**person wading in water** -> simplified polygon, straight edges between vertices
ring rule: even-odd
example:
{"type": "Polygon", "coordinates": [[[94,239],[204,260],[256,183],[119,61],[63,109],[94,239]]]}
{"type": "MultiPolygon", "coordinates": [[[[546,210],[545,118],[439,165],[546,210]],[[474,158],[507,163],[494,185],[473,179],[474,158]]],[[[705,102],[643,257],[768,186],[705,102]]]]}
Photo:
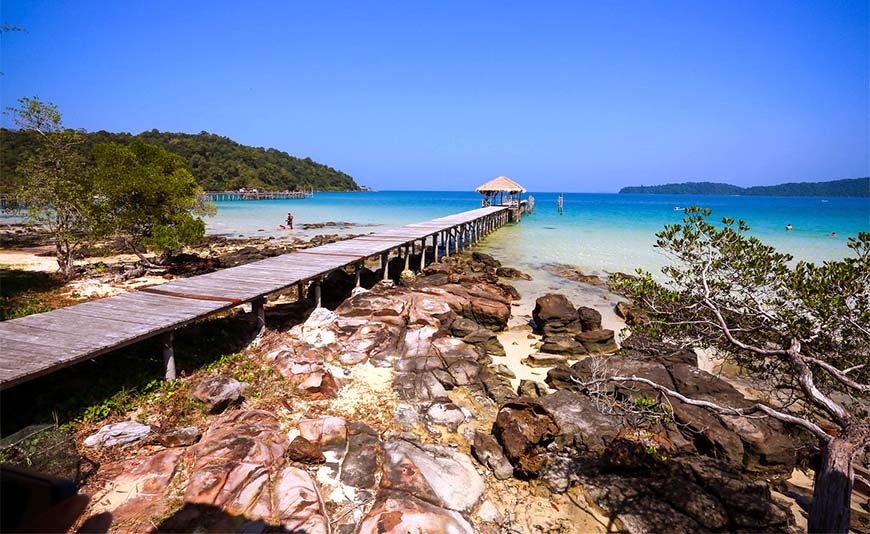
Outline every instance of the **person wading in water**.
{"type": "Polygon", "coordinates": [[[287,223],[288,228],[292,230],[293,229],[293,225],[294,217],[292,213],[288,212],[286,221],[287,223]]]}

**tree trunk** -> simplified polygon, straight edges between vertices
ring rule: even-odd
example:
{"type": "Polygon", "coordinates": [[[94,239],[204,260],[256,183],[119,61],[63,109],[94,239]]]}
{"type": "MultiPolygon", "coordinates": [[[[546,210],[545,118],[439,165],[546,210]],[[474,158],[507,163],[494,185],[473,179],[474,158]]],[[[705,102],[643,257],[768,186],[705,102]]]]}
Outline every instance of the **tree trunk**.
{"type": "Polygon", "coordinates": [[[808,533],[848,533],[850,521],[850,506],[854,472],[852,466],[852,459],[859,446],[847,439],[841,438],[835,438],[822,448],[821,464],[816,472],[812,505],[809,518],[808,533]]]}
{"type": "Polygon", "coordinates": [[[56,246],[56,259],[60,270],[65,280],[69,280],[74,275],[74,262],[71,249],[68,242],[58,240],[55,244],[56,246]]]}

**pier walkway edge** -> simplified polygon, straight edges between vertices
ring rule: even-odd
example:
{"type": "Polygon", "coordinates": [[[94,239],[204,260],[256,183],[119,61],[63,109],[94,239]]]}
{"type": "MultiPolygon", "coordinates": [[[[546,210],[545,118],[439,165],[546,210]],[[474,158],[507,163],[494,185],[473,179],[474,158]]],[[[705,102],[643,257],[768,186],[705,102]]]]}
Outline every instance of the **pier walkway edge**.
{"type": "MultiPolygon", "coordinates": [[[[175,379],[175,362],[172,342],[174,330],[192,322],[246,303],[251,303],[260,328],[264,328],[266,296],[298,285],[314,284],[316,305],[320,306],[320,281],[337,269],[355,265],[358,273],[368,258],[379,258],[387,279],[390,253],[405,250],[405,259],[419,247],[425,252],[431,241],[437,262],[439,245],[445,245],[445,255],[461,251],[511,221],[515,217],[509,207],[485,207],[423,222],[385,230],[202,275],[182,279],[64,308],[11,320],[0,322],[0,391],[137,342],[161,335],[167,379],[175,379]]],[[[423,270],[426,254],[421,254],[420,265],[410,266],[423,270]]]]}

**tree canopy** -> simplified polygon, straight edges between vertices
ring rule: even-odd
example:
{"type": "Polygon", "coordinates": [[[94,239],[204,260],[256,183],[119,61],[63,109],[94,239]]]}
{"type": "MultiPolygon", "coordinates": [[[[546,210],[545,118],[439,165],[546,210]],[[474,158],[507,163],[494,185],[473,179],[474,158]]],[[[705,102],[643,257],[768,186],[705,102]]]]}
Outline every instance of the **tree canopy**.
{"type": "Polygon", "coordinates": [[[141,257],[145,249],[159,253],[165,257],[202,237],[205,231],[204,221],[194,216],[210,213],[210,206],[202,202],[202,192],[181,157],[156,146],[149,145],[137,139],[125,146],[114,143],[102,143],[94,146],[92,153],[95,163],[95,187],[100,216],[99,223],[101,234],[113,237],[123,242],[141,257]]]}
{"type": "Polygon", "coordinates": [[[6,108],[14,121],[32,140],[33,148],[16,168],[17,180],[7,180],[4,172],[4,180],[26,208],[31,220],[46,227],[51,234],[55,245],[55,252],[60,272],[67,278],[72,276],[74,269],[74,252],[94,237],[97,215],[93,199],[95,193],[91,170],[81,151],[82,133],[64,127],[60,113],[55,105],[25,97],[18,100],[19,108],[6,108]]]}
{"type": "MultiPolygon", "coordinates": [[[[657,246],[672,258],[672,263],[661,269],[667,280],[662,284],[649,273],[638,270],[639,277],[616,276],[616,285],[647,312],[649,320],[632,326],[664,339],[675,340],[691,346],[711,347],[751,375],[773,400],[773,406],[759,403],[750,409],[700,404],[696,404],[731,416],[766,415],[804,428],[818,438],[822,449],[821,464],[817,472],[813,507],[809,522],[811,531],[846,532],[849,522],[849,502],[854,474],[852,462],[870,443],[867,395],[870,391],[870,233],[861,233],[848,241],[852,256],[819,265],[798,261],[749,235],[747,223],[724,218],[720,228],[708,221],[710,211],[694,207],[687,209],[683,224],[668,225],[658,235],[657,246]]],[[[674,391],[664,391],[684,401],[674,391]]]]}
{"type": "MultiPolygon", "coordinates": [[[[258,188],[262,190],[287,190],[352,191],[361,189],[349,175],[307,158],[298,158],[273,148],[253,147],[242,145],[226,137],[204,132],[198,134],[172,133],[150,130],[137,135],[101,131],[82,135],[81,146],[82,154],[89,154],[93,146],[102,143],[113,143],[127,145],[137,140],[162,148],[185,159],[197,183],[205,190],[236,190],[240,188],[258,188]]],[[[18,165],[29,157],[38,145],[38,139],[29,131],[1,129],[0,134],[0,171],[7,179],[0,187],[0,192],[8,191],[10,184],[19,180],[18,165]]]]}
{"type": "Polygon", "coordinates": [[[92,146],[84,141],[84,133],[64,127],[57,106],[34,98],[19,99],[19,107],[7,109],[20,129],[17,136],[29,136],[30,144],[16,167],[15,180],[8,181],[11,191],[26,209],[31,220],[46,227],[54,239],[59,269],[67,279],[74,274],[74,253],[82,245],[99,239],[114,238],[124,243],[145,262],[144,252],[150,250],[159,253],[164,260],[184,245],[192,243],[204,236],[205,223],[195,215],[209,214],[214,207],[205,198],[182,157],[134,138],[129,144],[103,143],[92,146]]]}

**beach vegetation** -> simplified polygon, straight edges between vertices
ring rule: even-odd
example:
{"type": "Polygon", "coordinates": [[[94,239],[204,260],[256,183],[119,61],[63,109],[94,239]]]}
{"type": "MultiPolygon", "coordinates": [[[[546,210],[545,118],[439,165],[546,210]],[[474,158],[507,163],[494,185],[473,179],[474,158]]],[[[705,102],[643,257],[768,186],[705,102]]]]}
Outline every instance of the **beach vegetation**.
{"type": "Polygon", "coordinates": [[[631,327],[661,338],[712,349],[734,364],[766,390],[772,403],[737,408],[691,399],[646,379],[635,377],[613,377],[609,380],[644,382],[669,397],[727,415],[745,417],[771,417],[806,430],[818,439],[819,455],[809,527],[809,532],[845,532],[849,529],[851,488],[856,475],[852,464],[870,445],[870,420],[866,411],[866,399],[870,389],[870,232],[848,239],[849,257],[819,265],[801,261],[795,263],[790,255],[781,253],[750,234],[748,224],[725,217],[719,226],[710,222],[711,210],[694,207],[687,209],[682,224],[667,225],[657,236],[657,247],[670,256],[670,264],[662,269],[666,281],[660,282],[649,273],[638,269],[637,277],[614,276],[615,285],[643,309],[651,320],[631,327]]]}
{"type": "Polygon", "coordinates": [[[112,237],[123,243],[145,263],[152,263],[144,254],[150,250],[160,255],[156,263],[164,263],[174,252],[201,239],[205,233],[205,223],[197,215],[214,214],[214,206],[204,198],[184,159],[161,148],[136,140],[128,145],[109,143],[98,144],[92,150],[95,166],[94,172],[98,206],[100,234],[112,237]]]}
{"type": "Polygon", "coordinates": [[[20,162],[13,174],[4,174],[4,180],[12,187],[17,201],[25,207],[30,220],[46,228],[51,235],[60,273],[67,279],[72,277],[75,269],[74,258],[75,252],[93,239],[95,212],[93,183],[91,168],[81,150],[84,135],[80,131],[66,128],[63,124],[61,114],[55,104],[42,102],[36,97],[18,99],[18,107],[8,107],[7,112],[18,127],[31,136],[32,148],[20,162]]]}

